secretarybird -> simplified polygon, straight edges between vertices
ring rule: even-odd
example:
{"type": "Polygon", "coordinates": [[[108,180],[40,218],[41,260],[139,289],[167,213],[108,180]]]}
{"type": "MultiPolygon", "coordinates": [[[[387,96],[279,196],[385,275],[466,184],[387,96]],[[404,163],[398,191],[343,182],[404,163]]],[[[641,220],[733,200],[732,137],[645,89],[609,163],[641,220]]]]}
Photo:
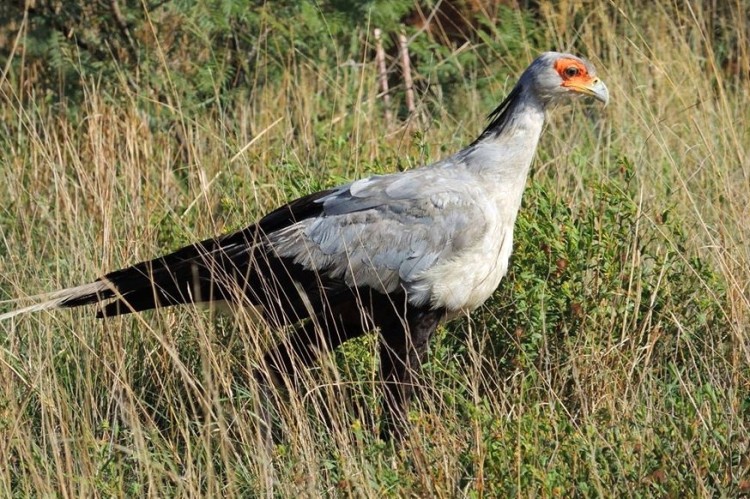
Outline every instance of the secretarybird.
{"type": "Polygon", "coordinates": [[[380,335],[380,374],[383,385],[384,435],[403,426],[415,379],[433,333],[441,322],[476,309],[491,296],[507,270],[512,248],[514,223],[521,203],[522,193],[549,107],[574,96],[588,95],[606,104],[609,92],[589,62],[570,54],[546,52],[533,61],[504,101],[490,115],[490,123],[473,143],[448,158],[423,167],[397,173],[374,176],[302,197],[276,210],[241,231],[198,242],[161,257],[106,274],[93,282],[36,297],[36,304],[0,315],[0,320],[35,311],[99,303],[97,317],[106,317],[179,304],[220,301],[257,307],[271,327],[291,329],[289,335],[264,356],[265,370],[276,376],[294,376],[295,370],[314,362],[319,353],[332,350],[345,341],[377,329],[380,335]]]}

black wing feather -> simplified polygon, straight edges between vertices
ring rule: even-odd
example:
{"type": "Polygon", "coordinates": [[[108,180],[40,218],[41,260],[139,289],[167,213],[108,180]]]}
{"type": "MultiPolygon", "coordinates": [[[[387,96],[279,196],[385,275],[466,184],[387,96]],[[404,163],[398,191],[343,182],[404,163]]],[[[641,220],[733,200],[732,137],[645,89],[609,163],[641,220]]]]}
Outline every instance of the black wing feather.
{"type": "Polygon", "coordinates": [[[261,243],[265,234],[278,230],[304,219],[321,215],[324,206],[318,200],[331,194],[335,190],[326,190],[300,198],[271,212],[257,223],[237,232],[192,244],[161,257],[108,273],[97,280],[109,283],[110,289],[99,293],[77,297],[60,305],[67,307],[74,307],[115,298],[113,302],[104,305],[97,315],[101,317],[117,315],[166,306],[220,300],[236,301],[242,293],[251,303],[282,310],[285,316],[305,317],[305,306],[296,287],[300,285],[316,299],[318,288],[336,287],[337,283],[321,282],[321,277],[285,259],[281,259],[269,254],[261,243]]]}

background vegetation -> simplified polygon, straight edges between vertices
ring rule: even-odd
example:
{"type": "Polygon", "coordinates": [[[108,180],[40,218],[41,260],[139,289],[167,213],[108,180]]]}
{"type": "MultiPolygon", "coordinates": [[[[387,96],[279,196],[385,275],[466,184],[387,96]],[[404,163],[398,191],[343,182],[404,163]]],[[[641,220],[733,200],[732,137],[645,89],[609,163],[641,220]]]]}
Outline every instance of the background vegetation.
{"type": "Polygon", "coordinates": [[[416,167],[457,150],[478,134],[488,113],[538,52],[549,49],[569,50],[591,58],[611,90],[611,103],[606,109],[581,103],[553,111],[533,169],[518,224],[511,272],[487,306],[441,330],[432,348],[422,400],[412,411],[413,430],[401,449],[375,439],[379,417],[373,386],[377,372],[373,338],[350,344],[312,371],[300,394],[279,394],[278,437],[271,449],[264,447],[257,419],[257,387],[249,375],[270,333],[249,317],[221,318],[211,311],[173,309],[101,322],[83,310],[42,313],[0,324],[0,495],[148,495],[445,497],[566,496],[734,496],[750,493],[750,252],[750,72],[748,2],[529,2],[507,8],[506,2],[318,1],[191,0],[98,2],[38,0],[3,3],[0,19],[0,299],[30,295],[88,281],[113,268],[145,259],[190,241],[243,226],[287,199],[366,174],[416,167]],[[374,59],[373,28],[384,30],[395,119],[386,123],[374,59]],[[406,110],[394,43],[399,32],[408,35],[418,101],[415,114],[406,110]]]}

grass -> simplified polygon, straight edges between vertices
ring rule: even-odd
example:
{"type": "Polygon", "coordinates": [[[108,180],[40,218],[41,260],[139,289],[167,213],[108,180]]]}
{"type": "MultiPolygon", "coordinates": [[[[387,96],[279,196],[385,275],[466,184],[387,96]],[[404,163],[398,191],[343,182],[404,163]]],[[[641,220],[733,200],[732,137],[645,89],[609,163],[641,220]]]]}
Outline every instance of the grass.
{"type": "MultiPolygon", "coordinates": [[[[343,58],[331,40],[324,60],[292,55],[281,67],[282,78],[253,88],[228,107],[219,99],[201,109],[166,108],[125,85],[115,92],[87,79],[79,109],[19,88],[20,74],[1,82],[0,298],[25,296],[87,281],[111,269],[151,257],[184,243],[243,226],[289,198],[371,173],[414,167],[444,156],[475,138],[487,113],[541,46],[572,50],[591,58],[612,91],[607,109],[579,104],[554,111],[540,146],[519,220],[511,272],[491,301],[479,311],[442,329],[433,344],[422,398],[411,413],[413,431],[401,449],[377,441],[371,428],[380,420],[373,388],[377,370],[372,337],[352,343],[307,373],[300,393],[277,393],[278,443],[266,450],[258,422],[258,387],[249,374],[273,334],[246,313],[232,320],[205,310],[171,309],[101,322],[83,310],[47,312],[0,324],[0,493],[5,496],[97,496],[151,495],[439,497],[570,496],[734,496],[750,493],[750,388],[749,293],[750,64],[744,51],[731,69],[721,65],[711,29],[716,20],[694,5],[643,6],[588,3],[586,20],[578,19],[574,3],[543,4],[535,32],[520,34],[521,47],[511,58],[500,45],[489,49],[496,56],[462,74],[461,89],[448,97],[431,91],[420,94],[421,118],[385,124],[372,60],[362,57],[363,66],[331,62],[343,58]],[[175,127],[160,126],[163,115],[176,116],[175,127]]],[[[724,18],[739,47],[747,47],[748,20],[738,11],[724,18]]],[[[419,65],[421,82],[462,59],[455,53],[419,65]]]]}

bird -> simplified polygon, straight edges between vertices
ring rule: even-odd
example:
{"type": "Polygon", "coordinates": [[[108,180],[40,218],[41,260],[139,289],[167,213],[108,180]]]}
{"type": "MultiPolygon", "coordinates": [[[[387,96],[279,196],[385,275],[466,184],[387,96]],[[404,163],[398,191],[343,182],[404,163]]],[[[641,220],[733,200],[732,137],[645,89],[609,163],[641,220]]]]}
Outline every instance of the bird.
{"type": "Polygon", "coordinates": [[[98,304],[97,317],[104,318],[175,305],[219,302],[256,307],[269,326],[289,332],[263,355],[263,364],[275,379],[293,376],[348,340],[375,331],[379,334],[380,376],[383,417],[381,432],[385,439],[404,434],[409,404],[432,336],[440,324],[477,309],[491,296],[507,272],[513,245],[514,227],[527,179],[549,108],[575,97],[589,96],[607,105],[610,92],[589,61],[568,53],[544,52],[531,63],[504,100],[490,113],[487,126],[470,145],[435,163],[395,173],[375,175],[301,197],[278,208],[244,229],[191,244],[168,254],[108,273],[89,283],[34,297],[36,303],[0,315],[2,321],[29,312],[98,304]]]}

